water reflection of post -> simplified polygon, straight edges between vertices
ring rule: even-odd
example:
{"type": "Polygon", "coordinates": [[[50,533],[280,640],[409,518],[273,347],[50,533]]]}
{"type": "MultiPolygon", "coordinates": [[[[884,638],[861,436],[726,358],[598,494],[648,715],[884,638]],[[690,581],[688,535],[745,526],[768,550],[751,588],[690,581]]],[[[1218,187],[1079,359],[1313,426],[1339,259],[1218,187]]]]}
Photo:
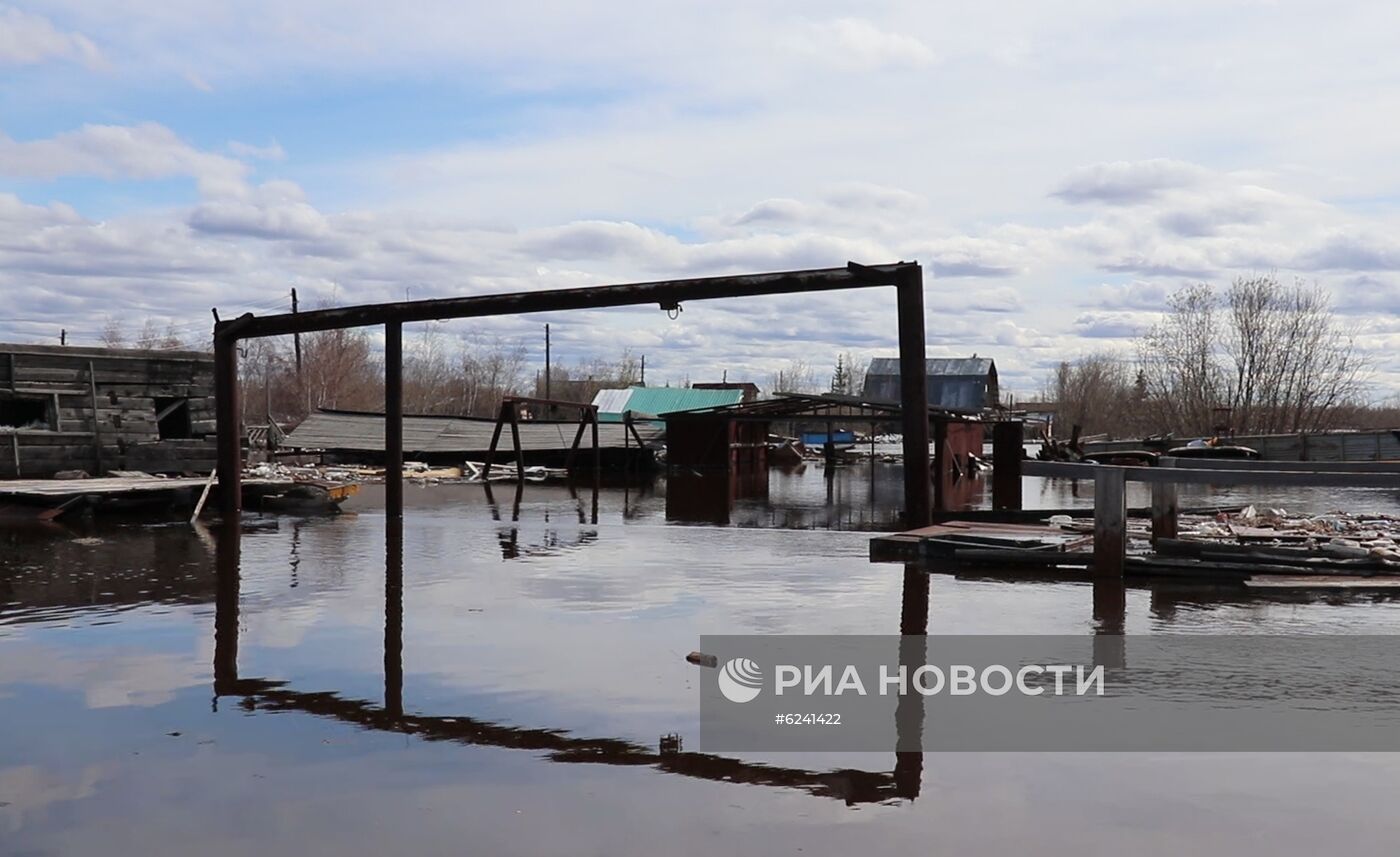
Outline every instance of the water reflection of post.
{"type": "MultiPolygon", "coordinates": [[[[929,608],[930,576],[916,565],[907,564],[904,571],[900,625],[899,664],[910,678],[917,668],[927,663],[927,635],[929,608]]],[[[923,726],[925,714],[923,697],[917,693],[905,693],[898,700],[896,711],[896,761],[894,775],[897,795],[913,801],[920,794],[923,765],[923,726]]]]}
{"type": "Polygon", "coordinates": [[[218,696],[231,692],[238,680],[239,614],[241,549],[241,528],[237,512],[232,515],[225,511],[219,527],[215,546],[216,586],[213,663],[215,703],[216,708],[218,696]]]}
{"type": "Polygon", "coordinates": [[[1093,582],[1093,612],[1094,634],[1093,649],[1094,665],[1112,669],[1123,669],[1126,665],[1125,638],[1126,588],[1122,578],[1098,577],[1093,582]]]}
{"type": "Polygon", "coordinates": [[[501,515],[499,505],[496,500],[489,481],[483,481],[482,484],[489,511],[493,521],[501,522],[501,515]]]}
{"type": "Polygon", "coordinates": [[[384,661],[384,703],[386,711],[392,716],[401,716],[403,712],[402,699],[403,680],[402,661],[403,639],[403,527],[401,519],[390,518],[387,523],[386,540],[384,661]]]}

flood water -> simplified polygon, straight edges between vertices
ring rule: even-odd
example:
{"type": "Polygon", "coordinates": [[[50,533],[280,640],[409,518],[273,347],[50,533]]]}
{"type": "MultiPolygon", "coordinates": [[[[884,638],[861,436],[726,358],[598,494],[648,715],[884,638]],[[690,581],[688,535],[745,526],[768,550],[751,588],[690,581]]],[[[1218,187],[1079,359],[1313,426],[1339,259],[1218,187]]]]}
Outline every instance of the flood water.
{"type": "MultiPolygon", "coordinates": [[[[898,511],[898,473],[848,467],[830,484],[818,471],[773,475],[765,496],[742,488],[709,512],[685,482],[592,492],[529,484],[517,501],[513,486],[408,486],[399,567],[376,487],[370,486],[337,517],[245,516],[240,536],[177,524],[102,522],[0,532],[0,855],[297,855],[1014,854],[1093,855],[1393,853],[1400,823],[1390,806],[1400,784],[1400,754],[927,753],[803,754],[719,757],[658,752],[662,736],[678,734],[688,752],[697,732],[696,669],[682,660],[704,633],[894,634],[925,617],[928,633],[1239,633],[1390,633],[1400,625],[1400,602],[1366,597],[1258,599],[1172,587],[1097,594],[1089,584],[962,579],[867,562],[869,532],[898,511]],[[217,564],[237,569],[237,585],[218,585],[217,564]]],[[[1288,495],[1206,495],[1205,502],[1253,502],[1321,512],[1340,507],[1400,512],[1391,493],[1331,491],[1288,495]]],[[[1026,480],[1026,505],[1088,504],[1092,487],[1026,480]]]]}

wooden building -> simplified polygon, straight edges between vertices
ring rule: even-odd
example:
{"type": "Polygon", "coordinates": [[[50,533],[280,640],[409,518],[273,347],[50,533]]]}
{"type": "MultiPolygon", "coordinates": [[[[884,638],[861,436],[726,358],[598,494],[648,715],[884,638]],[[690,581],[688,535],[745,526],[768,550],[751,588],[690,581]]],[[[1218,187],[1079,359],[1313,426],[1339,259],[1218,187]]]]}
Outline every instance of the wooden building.
{"type": "Polygon", "coordinates": [[[212,355],[201,352],[0,344],[0,478],[42,478],[64,471],[81,471],[96,477],[114,470],[135,470],[153,473],[209,472],[214,466],[215,415],[212,355]]]}

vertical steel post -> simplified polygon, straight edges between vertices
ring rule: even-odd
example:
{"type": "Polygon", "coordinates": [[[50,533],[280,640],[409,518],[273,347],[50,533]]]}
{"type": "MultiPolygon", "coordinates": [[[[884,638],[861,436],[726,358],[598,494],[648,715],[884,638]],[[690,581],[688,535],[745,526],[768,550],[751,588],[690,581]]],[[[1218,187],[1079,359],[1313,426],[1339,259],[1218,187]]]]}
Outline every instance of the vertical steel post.
{"type": "Polygon", "coordinates": [[[402,691],[403,687],[403,519],[390,517],[387,521],[386,535],[385,618],[384,645],[384,709],[392,717],[401,717],[403,713],[402,691]]]}
{"type": "Polygon", "coordinates": [[[933,420],[931,441],[933,450],[932,455],[932,509],[936,512],[948,512],[953,465],[950,447],[948,441],[949,423],[947,419],[941,417],[933,420]]]}
{"type": "Polygon", "coordinates": [[[220,512],[226,518],[236,518],[241,509],[241,435],[240,396],[238,384],[238,364],[237,339],[216,336],[214,350],[214,378],[216,410],[217,466],[219,489],[220,512]]]}
{"type": "Polygon", "coordinates": [[[994,423],[992,427],[993,459],[993,509],[1019,510],[1023,508],[1022,483],[1023,423],[1016,421],[994,423]]]}
{"type": "Polygon", "coordinates": [[[523,451],[519,430],[519,404],[512,404],[510,411],[510,424],[517,468],[517,484],[523,486],[525,479],[525,467],[523,451]]]}
{"type": "Polygon", "coordinates": [[[385,380],[384,387],[385,421],[385,491],[386,513],[391,521],[402,517],[403,507],[403,402],[402,379],[402,325],[396,321],[385,325],[385,380]]]}
{"type": "MultiPolygon", "coordinates": [[[[927,642],[930,596],[930,575],[914,563],[904,568],[900,624],[899,667],[908,677],[928,662],[927,642]]],[[[924,697],[918,693],[901,693],[896,706],[896,763],[894,773],[896,795],[912,801],[920,795],[923,767],[923,728],[926,715],[924,697]]]]}
{"type": "Polygon", "coordinates": [[[213,665],[215,697],[235,693],[239,677],[238,659],[239,639],[239,607],[241,580],[241,533],[239,517],[236,512],[232,515],[225,514],[220,521],[215,543],[216,587],[215,609],[215,631],[213,665]]]}
{"type": "Polygon", "coordinates": [[[897,289],[903,431],[905,507],[905,526],[910,529],[927,526],[930,522],[929,432],[922,270],[918,265],[900,271],[897,289]]]}
{"type": "Polygon", "coordinates": [[[591,424],[591,437],[593,449],[593,457],[594,481],[596,485],[600,477],[601,471],[601,449],[599,439],[599,428],[598,409],[592,406],[589,411],[589,416],[591,424]]]}
{"type": "Polygon", "coordinates": [[[1126,522],[1125,471],[1120,467],[1099,466],[1095,468],[1094,543],[1094,574],[1100,578],[1122,578],[1126,562],[1126,522]]]}

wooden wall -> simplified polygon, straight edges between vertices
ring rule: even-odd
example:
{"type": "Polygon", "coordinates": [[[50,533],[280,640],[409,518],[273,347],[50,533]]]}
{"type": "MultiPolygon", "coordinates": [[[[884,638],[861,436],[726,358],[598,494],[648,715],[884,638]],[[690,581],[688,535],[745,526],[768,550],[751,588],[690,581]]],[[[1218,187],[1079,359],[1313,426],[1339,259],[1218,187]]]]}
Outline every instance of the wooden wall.
{"type": "Polygon", "coordinates": [[[215,420],[212,356],[200,352],[162,351],[0,344],[0,405],[6,400],[42,398],[46,403],[47,429],[0,427],[0,478],[38,478],[63,470],[82,470],[96,476],[99,438],[102,472],[112,470],[144,470],[148,472],[206,472],[213,468],[215,420]],[[159,440],[156,398],[189,399],[190,439],[159,440]]]}

